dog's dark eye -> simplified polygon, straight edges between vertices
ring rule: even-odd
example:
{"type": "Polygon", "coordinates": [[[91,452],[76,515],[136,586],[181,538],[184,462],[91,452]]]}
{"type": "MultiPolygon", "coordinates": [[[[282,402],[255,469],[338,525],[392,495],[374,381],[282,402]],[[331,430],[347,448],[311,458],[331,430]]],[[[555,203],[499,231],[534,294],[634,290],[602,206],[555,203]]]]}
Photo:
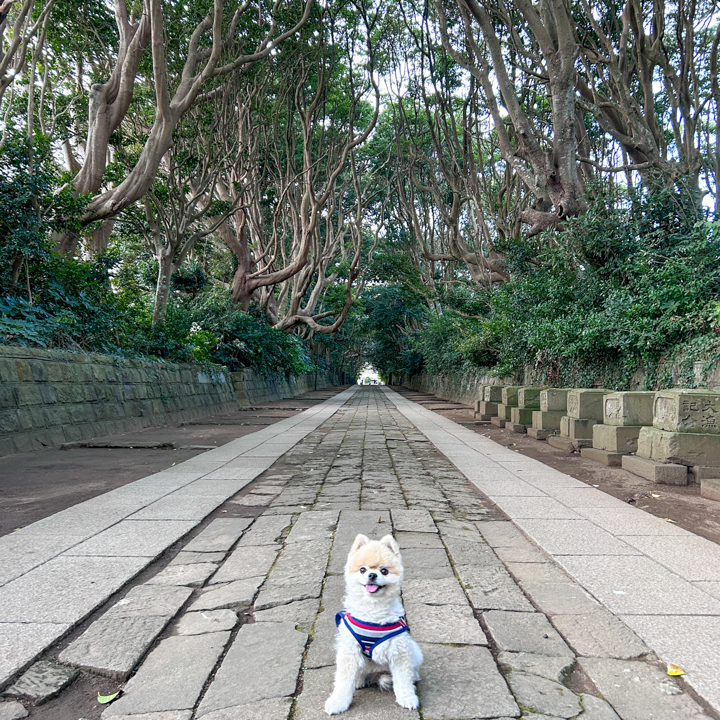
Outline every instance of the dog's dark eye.
{"type": "Polygon", "coordinates": [[[388,570],[387,568],[381,568],[380,572],[384,575],[387,575],[389,571],[388,570]]]}
{"type": "Polygon", "coordinates": [[[366,572],[366,568],[365,567],[361,567],[359,570],[360,573],[363,574],[366,572]]]}

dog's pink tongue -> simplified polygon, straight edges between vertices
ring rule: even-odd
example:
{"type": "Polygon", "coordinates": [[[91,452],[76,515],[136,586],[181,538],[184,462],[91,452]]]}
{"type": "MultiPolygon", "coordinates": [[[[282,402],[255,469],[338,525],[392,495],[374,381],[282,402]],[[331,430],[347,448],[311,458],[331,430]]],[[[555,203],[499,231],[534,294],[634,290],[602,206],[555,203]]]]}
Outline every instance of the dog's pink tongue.
{"type": "Polygon", "coordinates": [[[375,593],[378,589],[378,587],[379,586],[375,585],[368,584],[365,586],[367,591],[371,593],[375,593]]]}

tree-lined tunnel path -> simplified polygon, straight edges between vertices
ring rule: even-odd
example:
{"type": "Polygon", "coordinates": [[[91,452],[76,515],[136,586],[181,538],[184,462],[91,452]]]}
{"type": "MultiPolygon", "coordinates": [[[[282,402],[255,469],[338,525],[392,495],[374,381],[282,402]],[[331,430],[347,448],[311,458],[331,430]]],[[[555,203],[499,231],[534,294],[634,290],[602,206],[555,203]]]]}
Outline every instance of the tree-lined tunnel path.
{"type": "Polygon", "coordinates": [[[443,417],[385,387],[352,387],[304,412],[35,524],[0,540],[0,553],[13,552],[15,563],[2,563],[0,639],[4,683],[15,674],[10,693],[45,693],[72,678],[57,671],[78,667],[81,675],[56,697],[30,709],[30,717],[63,720],[142,717],[154,720],[319,719],[333,683],[335,613],[342,605],[344,561],[355,533],[396,535],[406,567],[403,598],[411,631],[426,655],[419,687],[421,714],[395,706],[392,694],[369,688],[358,691],[347,718],[580,718],[584,720],[713,717],[720,706],[716,652],[720,622],[720,551],[716,546],[443,417]],[[122,688],[123,694],[103,710],[95,695],[122,688]],[[682,680],[667,676],[664,662],[678,662],[688,674],[682,680]],[[51,663],[19,673],[37,655],[51,663]]]}

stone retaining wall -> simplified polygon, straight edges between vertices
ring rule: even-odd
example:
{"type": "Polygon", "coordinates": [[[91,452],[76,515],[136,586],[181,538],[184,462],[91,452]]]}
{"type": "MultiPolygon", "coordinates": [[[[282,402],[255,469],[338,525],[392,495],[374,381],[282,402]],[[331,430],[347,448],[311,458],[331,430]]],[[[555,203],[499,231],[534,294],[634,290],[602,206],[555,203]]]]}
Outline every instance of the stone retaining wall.
{"type": "Polygon", "coordinates": [[[480,387],[487,385],[499,385],[510,383],[509,379],[505,382],[486,375],[469,375],[459,376],[453,375],[433,376],[426,374],[420,374],[404,379],[399,384],[418,391],[430,393],[436,395],[440,398],[452,401],[459,402],[472,406],[478,398],[480,387]]]}
{"type": "Polygon", "coordinates": [[[241,406],[289,398],[331,385],[338,384],[337,380],[322,372],[305,374],[300,376],[287,375],[280,373],[265,377],[258,376],[251,368],[240,372],[232,373],[236,396],[241,406]]]}
{"type": "Polygon", "coordinates": [[[31,451],[72,441],[172,423],[204,415],[233,410],[238,407],[230,374],[225,372],[208,373],[199,366],[26,348],[0,347],[0,455],[31,451]]]}

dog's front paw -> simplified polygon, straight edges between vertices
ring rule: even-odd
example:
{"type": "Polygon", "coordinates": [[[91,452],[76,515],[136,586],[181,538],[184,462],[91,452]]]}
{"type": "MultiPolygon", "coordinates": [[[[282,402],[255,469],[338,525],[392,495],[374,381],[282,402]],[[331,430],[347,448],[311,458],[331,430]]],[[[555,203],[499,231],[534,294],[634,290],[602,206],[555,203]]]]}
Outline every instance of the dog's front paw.
{"type": "Polygon", "coordinates": [[[416,693],[412,691],[405,693],[396,694],[396,702],[401,706],[408,709],[417,709],[419,706],[419,701],[418,697],[416,693]]]}
{"type": "Polygon", "coordinates": [[[333,694],[326,700],[325,707],[325,712],[329,715],[339,714],[345,712],[351,704],[352,698],[349,699],[337,696],[333,694]]]}

